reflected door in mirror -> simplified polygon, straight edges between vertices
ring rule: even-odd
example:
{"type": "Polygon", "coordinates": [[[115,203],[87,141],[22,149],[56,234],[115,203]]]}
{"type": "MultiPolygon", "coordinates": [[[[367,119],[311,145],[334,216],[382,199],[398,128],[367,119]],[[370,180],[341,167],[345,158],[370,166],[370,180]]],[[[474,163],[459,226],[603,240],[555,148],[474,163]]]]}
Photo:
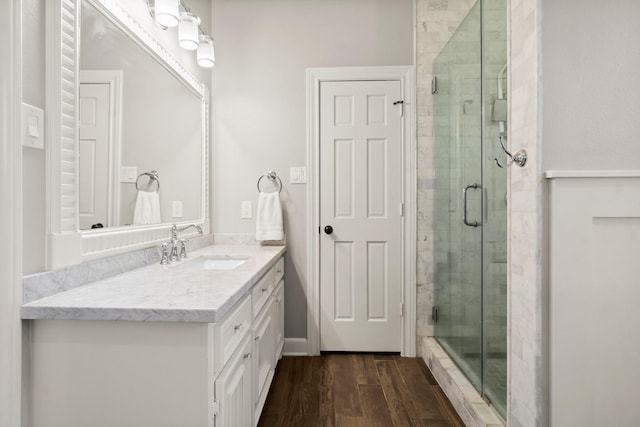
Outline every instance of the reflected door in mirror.
{"type": "Polygon", "coordinates": [[[110,89],[108,84],[85,84],[80,85],[79,92],[80,96],[79,109],[79,192],[80,196],[79,211],[80,229],[89,229],[96,224],[101,224],[106,227],[110,225],[108,220],[109,202],[109,129],[110,89]]]}

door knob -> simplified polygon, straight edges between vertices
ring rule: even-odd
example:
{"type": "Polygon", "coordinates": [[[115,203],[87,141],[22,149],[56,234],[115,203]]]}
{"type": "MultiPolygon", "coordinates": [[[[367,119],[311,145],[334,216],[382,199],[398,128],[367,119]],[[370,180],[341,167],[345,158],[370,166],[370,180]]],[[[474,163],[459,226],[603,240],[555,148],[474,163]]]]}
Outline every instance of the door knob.
{"type": "Polygon", "coordinates": [[[329,235],[333,233],[333,227],[330,225],[328,225],[324,227],[324,232],[329,235]]]}

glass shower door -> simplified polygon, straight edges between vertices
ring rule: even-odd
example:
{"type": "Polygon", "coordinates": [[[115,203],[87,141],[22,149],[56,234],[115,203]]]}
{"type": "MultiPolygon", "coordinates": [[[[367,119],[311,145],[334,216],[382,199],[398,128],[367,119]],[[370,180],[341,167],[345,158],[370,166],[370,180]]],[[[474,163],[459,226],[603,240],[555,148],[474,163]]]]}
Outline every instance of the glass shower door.
{"type": "Polygon", "coordinates": [[[506,138],[506,59],[506,0],[480,0],[472,8],[433,64],[433,71],[437,81],[437,91],[434,95],[434,160],[435,180],[434,213],[435,235],[435,266],[434,313],[436,338],[452,359],[482,395],[504,418],[506,411],[507,315],[507,227],[506,170],[497,165],[495,159],[505,163],[504,153],[500,150],[499,137],[506,138]]]}
{"type": "Polygon", "coordinates": [[[482,80],[483,101],[485,114],[483,120],[483,184],[485,189],[483,235],[483,367],[482,392],[504,418],[506,412],[507,378],[507,195],[507,170],[497,166],[494,159],[498,158],[501,163],[506,163],[506,158],[500,147],[498,140],[501,135],[506,138],[507,53],[506,0],[482,0],[482,61],[483,65],[482,80]]]}
{"type": "Polygon", "coordinates": [[[434,314],[436,338],[479,391],[482,386],[482,226],[482,132],[481,47],[480,6],[476,4],[433,64],[435,75],[437,79],[437,92],[434,96],[435,162],[435,252],[436,256],[434,304],[437,310],[434,314]]]}

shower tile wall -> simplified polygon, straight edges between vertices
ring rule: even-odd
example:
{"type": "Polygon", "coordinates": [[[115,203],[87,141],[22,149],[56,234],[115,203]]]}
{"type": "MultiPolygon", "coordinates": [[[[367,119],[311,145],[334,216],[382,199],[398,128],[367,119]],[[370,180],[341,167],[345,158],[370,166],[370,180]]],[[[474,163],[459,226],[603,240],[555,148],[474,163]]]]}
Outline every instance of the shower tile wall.
{"type": "Polygon", "coordinates": [[[421,341],[424,337],[433,336],[434,329],[431,314],[433,301],[435,266],[434,261],[434,198],[435,194],[434,151],[433,97],[431,93],[431,83],[433,76],[432,65],[434,60],[451,37],[471,8],[476,0],[416,0],[416,22],[416,50],[418,103],[417,107],[418,127],[418,165],[417,254],[417,348],[422,349],[421,341]]]}
{"type": "Polygon", "coordinates": [[[536,0],[510,0],[510,44],[511,86],[510,123],[511,147],[516,150],[526,148],[529,157],[527,165],[523,168],[514,167],[509,171],[510,211],[509,245],[510,305],[509,327],[510,335],[510,398],[509,425],[514,427],[537,426],[544,425],[543,392],[544,387],[542,347],[543,311],[542,307],[543,295],[542,251],[543,181],[539,148],[540,138],[539,92],[540,88],[540,2],[536,0]]]}

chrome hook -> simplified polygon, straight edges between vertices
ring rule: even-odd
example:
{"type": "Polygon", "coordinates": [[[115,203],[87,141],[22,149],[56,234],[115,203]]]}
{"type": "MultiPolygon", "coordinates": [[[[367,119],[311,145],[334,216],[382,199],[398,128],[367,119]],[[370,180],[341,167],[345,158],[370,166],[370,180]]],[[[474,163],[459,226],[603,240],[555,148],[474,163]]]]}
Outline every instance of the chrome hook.
{"type": "Polygon", "coordinates": [[[504,152],[509,159],[506,165],[502,165],[497,158],[494,158],[496,165],[501,168],[505,168],[510,167],[514,162],[517,166],[522,167],[526,164],[527,160],[527,153],[525,149],[520,150],[513,155],[508,151],[504,144],[504,136],[500,135],[498,139],[501,147],[504,152]]]}

